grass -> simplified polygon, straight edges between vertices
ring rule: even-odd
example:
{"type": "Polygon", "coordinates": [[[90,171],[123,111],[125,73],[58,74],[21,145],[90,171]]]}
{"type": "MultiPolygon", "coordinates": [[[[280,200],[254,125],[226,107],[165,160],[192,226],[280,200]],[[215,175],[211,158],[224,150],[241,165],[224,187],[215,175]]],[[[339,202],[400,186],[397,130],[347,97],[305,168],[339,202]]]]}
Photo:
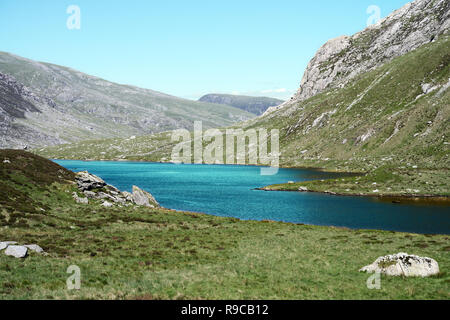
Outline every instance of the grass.
{"type": "MultiPolygon", "coordinates": [[[[37,243],[47,252],[47,256],[31,253],[27,259],[16,259],[0,254],[0,299],[7,299],[413,299],[449,299],[450,286],[448,245],[449,235],[423,235],[385,231],[355,230],[271,222],[241,221],[237,219],[163,209],[152,209],[141,207],[105,208],[93,200],[89,205],[76,204],[71,195],[76,187],[69,179],[63,181],[57,176],[50,178],[36,178],[18,165],[14,169],[0,161],[3,182],[11,188],[31,199],[36,210],[28,211],[4,203],[17,204],[13,196],[1,193],[0,241],[17,241],[21,243],[37,243]],[[401,252],[433,257],[438,261],[441,271],[440,275],[428,278],[381,277],[381,290],[370,290],[365,286],[369,274],[359,273],[358,269],[373,262],[378,256],[401,252]],[[66,287],[67,269],[72,264],[81,268],[81,290],[68,291],[66,287]],[[11,222],[11,215],[19,215],[22,223],[11,222]]],[[[14,155],[8,154],[13,165],[19,157],[31,167],[34,161],[41,161],[44,168],[49,168],[48,174],[63,169],[24,152],[14,155]]],[[[6,151],[0,151],[3,158],[6,151]]]]}

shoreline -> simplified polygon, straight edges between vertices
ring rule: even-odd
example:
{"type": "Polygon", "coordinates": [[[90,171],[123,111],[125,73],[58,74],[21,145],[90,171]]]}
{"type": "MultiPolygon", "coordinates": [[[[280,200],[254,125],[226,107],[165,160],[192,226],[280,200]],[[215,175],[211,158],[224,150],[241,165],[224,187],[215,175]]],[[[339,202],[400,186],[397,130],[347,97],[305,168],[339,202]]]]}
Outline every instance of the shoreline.
{"type": "Polygon", "coordinates": [[[427,194],[423,195],[409,194],[379,194],[357,193],[344,193],[328,191],[324,191],[306,190],[304,191],[288,189],[273,189],[265,187],[255,188],[253,190],[265,191],[270,192],[290,192],[309,193],[313,193],[326,194],[334,196],[360,197],[380,198],[378,199],[382,200],[392,200],[393,204],[396,199],[404,200],[417,201],[421,201],[426,200],[438,202],[450,202],[450,196],[444,195],[437,195],[427,194]]]}

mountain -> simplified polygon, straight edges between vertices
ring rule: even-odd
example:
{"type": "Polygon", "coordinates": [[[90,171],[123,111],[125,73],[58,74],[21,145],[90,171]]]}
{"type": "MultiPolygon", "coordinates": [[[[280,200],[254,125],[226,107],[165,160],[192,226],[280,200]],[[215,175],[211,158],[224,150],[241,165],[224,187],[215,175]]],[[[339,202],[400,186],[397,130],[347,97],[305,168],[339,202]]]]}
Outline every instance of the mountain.
{"type": "Polygon", "coordinates": [[[147,134],[180,128],[192,129],[194,120],[202,120],[204,128],[221,127],[254,117],[254,115],[239,109],[227,106],[220,108],[212,104],[182,99],[158,92],[126,85],[117,84],[64,67],[30,60],[0,51],[0,130],[1,134],[0,147],[4,147],[45,146],[96,138],[126,137],[147,134]]]}
{"type": "Polygon", "coordinates": [[[261,115],[270,107],[277,106],[283,103],[283,101],[278,99],[266,97],[255,97],[238,95],[220,94],[207,94],[200,98],[199,101],[218,104],[226,105],[235,107],[257,115],[261,115]]]}
{"type": "MultiPolygon", "coordinates": [[[[342,88],[352,79],[363,73],[373,70],[396,57],[401,56],[423,45],[432,41],[437,37],[449,31],[450,25],[450,3],[446,0],[416,0],[405,5],[377,23],[352,36],[342,36],[330,40],[323,45],[309,63],[302,78],[300,87],[296,94],[279,108],[303,101],[325,90],[335,88],[342,88]]],[[[278,109],[272,107],[269,112],[278,109]]]]}

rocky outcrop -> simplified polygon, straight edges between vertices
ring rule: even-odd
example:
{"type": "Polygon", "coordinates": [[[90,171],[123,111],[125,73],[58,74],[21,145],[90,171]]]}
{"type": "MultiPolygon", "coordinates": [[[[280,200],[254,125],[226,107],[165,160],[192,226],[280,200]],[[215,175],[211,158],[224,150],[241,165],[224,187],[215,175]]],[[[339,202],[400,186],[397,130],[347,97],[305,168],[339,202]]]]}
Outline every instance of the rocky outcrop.
{"type": "Polygon", "coordinates": [[[266,114],[289,105],[305,100],[327,89],[343,87],[347,83],[358,75],[369,71],[398,56],[403,55],[425,44],[435,40],[441,35],[449,32],[450,26],[450,3],[446,0],[416,0],[406,5],[379,22],[352,36],[342,36],[328,41],[319,49],[314,57],[309,63],[303,76],[299,90],[291,100],[278,107],[271,108],[266,114]]]}
{"type": "Polygon", "coordinates": [[[135,204],[143,206],[152,207],[159,207],[159,204],[152,195],[144,190],[143,190],[136,186],[133,186],[133,189],[132,198],[135,204]]]}
{"type": "Polygon", "coordinates": [[[82,204],[88,204],[89,202],[88,198],[86,197],[79,197],[77,193],[75,192],[73,192],[73,197],[76,202],[82,204]]]}
{"type": "Polygon", "coordinates": [[[98,200],[103,200],[102,205],[107,208],[114,206],[114,204],[123,205],[127,206],[133,204],[150,207],[159,207],[159,204],[152,195],[136,186],[133,186],[133,193],[126,192],[122,192],[113,186],[109,185],[101,178],[86,171],[76,173],[75,180],[79,190],[85,197],[80,196],[77,192],[73,192],[73,197],[76,202],[82,204],[89,204],[89,199],[98,200]]]}
{"type": "Polygon", "coordinates": [[[371,264],[360,269],[359,272],[367,272],[371,273],[376,272],[392,276],[421,277],[425,277],[439,273],[439,268],[438,264],[434,259],[426,257],[421,257],[414,255],[410,255],[406,253],[399,253],[397,254],[389,255],[380,257],[371,264]]]}
{"type": "Polygon", "coordinates": [[[93,175],[86,171],[76,173],[75,179],[79,189],[84,192],[85,191],[89,191],[95,189],[100,189],[106,186],[106,184],[102,179],[97,176],[93,175]]]}

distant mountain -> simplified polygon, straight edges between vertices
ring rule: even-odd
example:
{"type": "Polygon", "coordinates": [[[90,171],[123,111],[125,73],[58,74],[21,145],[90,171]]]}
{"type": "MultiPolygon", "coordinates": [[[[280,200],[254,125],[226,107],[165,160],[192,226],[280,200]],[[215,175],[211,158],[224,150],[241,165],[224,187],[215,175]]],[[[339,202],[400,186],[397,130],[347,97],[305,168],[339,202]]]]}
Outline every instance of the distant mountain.
{"type": "Polygon", "coordinates": [[[0,148],[18,148],[26,146],[35,147],[92,139],[125,137],[155,133],[180,128],[192,129],[194,120],[202,120],[204,128],[222,127],[255,117],[254,115],[230,106],[219,108],[212,104],[182,99],[151,90],[117,84],[64,67],[30,60],[0,51],[0,148]]]}
{"type": "Polygon", "coordinates": [[[284,101],[278,99],[266,97],[255,97],[238,95],[220,94],[207,94],[199,99],[199,101],[218,104],[226,105],[235,107],[257,115],[261,115],[270,107],[278,106],[284,102],[284,101]]]}

